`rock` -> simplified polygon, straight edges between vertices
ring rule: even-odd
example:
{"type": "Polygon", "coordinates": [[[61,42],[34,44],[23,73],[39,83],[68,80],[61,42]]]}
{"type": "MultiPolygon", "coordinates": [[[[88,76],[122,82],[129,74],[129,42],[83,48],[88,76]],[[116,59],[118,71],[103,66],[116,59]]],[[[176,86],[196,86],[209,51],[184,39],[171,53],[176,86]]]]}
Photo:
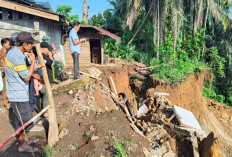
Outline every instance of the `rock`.
{"type": "Polygon", "coordinates": [[[90,126],[89,130],[92,131],[94,130],[94,127],[92,126],[90,126]]]}
{"type": "Polygon", "coordinates": [[[79,94],[77,93],[76,94],[75,93],[73,97],[75,98],[78,98],[79,96],[79,94]]]}
{"type": "Polygon", "coordinates": [[[72,95],[74,93],[73,90],[71,90],[67,93],[70,95],[72,95]]]}
{"type": "Polygon", "coordinates": [[[166,142],[162,144],[161,149],[162,154],[164,154],[170,151],[171,149],[169,142],[166,142]]]}
{"type": "Polygon", "coordinates": [[[172,151],[170,151],[166,153],[161,157],[175,157],[177,155],[172,151]]]}
{"type": "Polygon", "coordinates": [[[225,120],[228,120],[229,119],[229,115],[228,114],[223,112],[221,115],[221,118],[225,120]]]}
{"type": "Polygon", "coordinates": [[[217,137],[216,139],[213,132],[212,132],[207,136],[208,137],[202,140],[204,141],[201,141],[199,145],[201,146],[199,147],[201,151],[200,152],[200,156],[207,157],[223,157],[223,155],[222,155],[220,150],[219,141],[217,137]]]}
{"type": "Polygon", "coordinates": [[[59,137],[61,139],[67,135],[68,134],[68,130],[66,129],[64,129],[60,132],[59,137]]]}
{"type": "Polygon", "coordinates": [[[95,99],[92,95],[90,98],[93,102],[95,99]]]}
{"type": "Polygon", "coordinates": [[[62,118],[59,125],[59,132],[60,132],[64,129],[66,128],[67,124],[67,120],[64,118],[62,118]]]}
{"type": "Polygon", "coordinates": [[[92,136],[91,138],[92,142],[94,140],[96,140],[100,138],[97,136],[92,136]]]}

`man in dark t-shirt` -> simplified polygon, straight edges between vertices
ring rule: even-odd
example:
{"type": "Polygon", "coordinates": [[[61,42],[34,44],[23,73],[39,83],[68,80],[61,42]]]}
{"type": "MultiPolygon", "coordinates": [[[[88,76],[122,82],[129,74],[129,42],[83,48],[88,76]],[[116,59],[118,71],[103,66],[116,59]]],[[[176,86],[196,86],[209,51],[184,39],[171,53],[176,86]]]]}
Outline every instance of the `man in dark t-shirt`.
{"type": "Polygon", "coordinates": [[[48,51],[50,50],[48,49],[52,49],[48,43],[46,42],[41,42],[40,47],[41,47],[41,51],[43,56],[43,58],[45,61],[45,63],[47,71],[50,84],[54,83],[53,82],[53,70],[52,72],[53,60],[52,53],[48,51]]]}

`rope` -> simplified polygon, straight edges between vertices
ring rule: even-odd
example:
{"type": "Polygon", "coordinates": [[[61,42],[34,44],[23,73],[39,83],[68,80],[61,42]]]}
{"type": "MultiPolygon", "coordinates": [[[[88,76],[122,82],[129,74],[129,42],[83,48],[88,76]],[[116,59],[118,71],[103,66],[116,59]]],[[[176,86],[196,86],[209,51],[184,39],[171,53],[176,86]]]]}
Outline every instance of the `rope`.
{"type": "MultiPolygon", "coordinates": [[[[15,105],[16,107],[16,109],[20,118],[21,124],[22,126],[24,126],[24,123],[23,123],[21,115],[18,109],[17,105],[15,105]]],[[[25,134],[25,128],[23,127],[24,132],[25,134]]]]}
{"type": "MultiPolygon", "coordinates": [[[[24,134],[26,134],[24,124],[22,120],[22,118],[17,106],[18,105],[14,105],[16,106],[16,109],[20,118],[21,124],[23,127],[24,134]]],[[[34,153],[32,151],[31,153],[33,157],[34,157],[34,153]]]]}

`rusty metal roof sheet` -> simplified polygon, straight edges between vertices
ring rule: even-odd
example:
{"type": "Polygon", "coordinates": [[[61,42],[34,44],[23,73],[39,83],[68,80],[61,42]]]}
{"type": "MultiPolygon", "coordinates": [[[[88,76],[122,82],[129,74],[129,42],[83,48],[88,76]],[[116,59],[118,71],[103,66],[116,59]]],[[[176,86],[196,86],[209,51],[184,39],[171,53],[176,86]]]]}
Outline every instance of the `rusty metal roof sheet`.
{"type": "Polygon", "coordinates": [[[100,32],[101,34],[109,37],[116,40],[117,41],[121,42],[121,38],[118,36],[100,27],[87,25],[81,25],[81,27],[86,28],[92,28],[100,32]]]}

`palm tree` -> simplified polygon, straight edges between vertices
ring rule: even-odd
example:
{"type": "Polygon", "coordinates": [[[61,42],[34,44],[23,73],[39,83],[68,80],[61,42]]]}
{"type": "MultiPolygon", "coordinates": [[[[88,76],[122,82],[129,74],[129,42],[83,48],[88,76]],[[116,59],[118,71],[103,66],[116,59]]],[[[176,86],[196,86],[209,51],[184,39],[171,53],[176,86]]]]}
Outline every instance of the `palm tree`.
{"type": "Polygon", "coordinates": [[[190,20],[194,34],[200,28],[205,26],[206,29],[207,23],[218,22],[222,22],[225,29],[229,26],[230,22],[228,15],[229,6],[232,6],[231,1],[229,0],[169,0],[152,0],[154,1],[146,0],[117,0],[111,2],[114,3],[115,13],[125,19],[126,21],[125,25],[129,26],[129,29],[132,30],[135,21],[141,8],[145,8],[148,13],[150,7],[153,7],[150,14],[153,18],[154,28],[154,36],[153,34],[154,45],[159,48],[159,44],[165,37],[165,31],[167,27],[163,19],[169,14],[172,16],[170,20],[172,28],[172,32],[174,37],[174,47],[175,49],[177,39],[179,32],[180,28],[183,24],[183,18],[185,14],[189,14],[190,20]]]}

